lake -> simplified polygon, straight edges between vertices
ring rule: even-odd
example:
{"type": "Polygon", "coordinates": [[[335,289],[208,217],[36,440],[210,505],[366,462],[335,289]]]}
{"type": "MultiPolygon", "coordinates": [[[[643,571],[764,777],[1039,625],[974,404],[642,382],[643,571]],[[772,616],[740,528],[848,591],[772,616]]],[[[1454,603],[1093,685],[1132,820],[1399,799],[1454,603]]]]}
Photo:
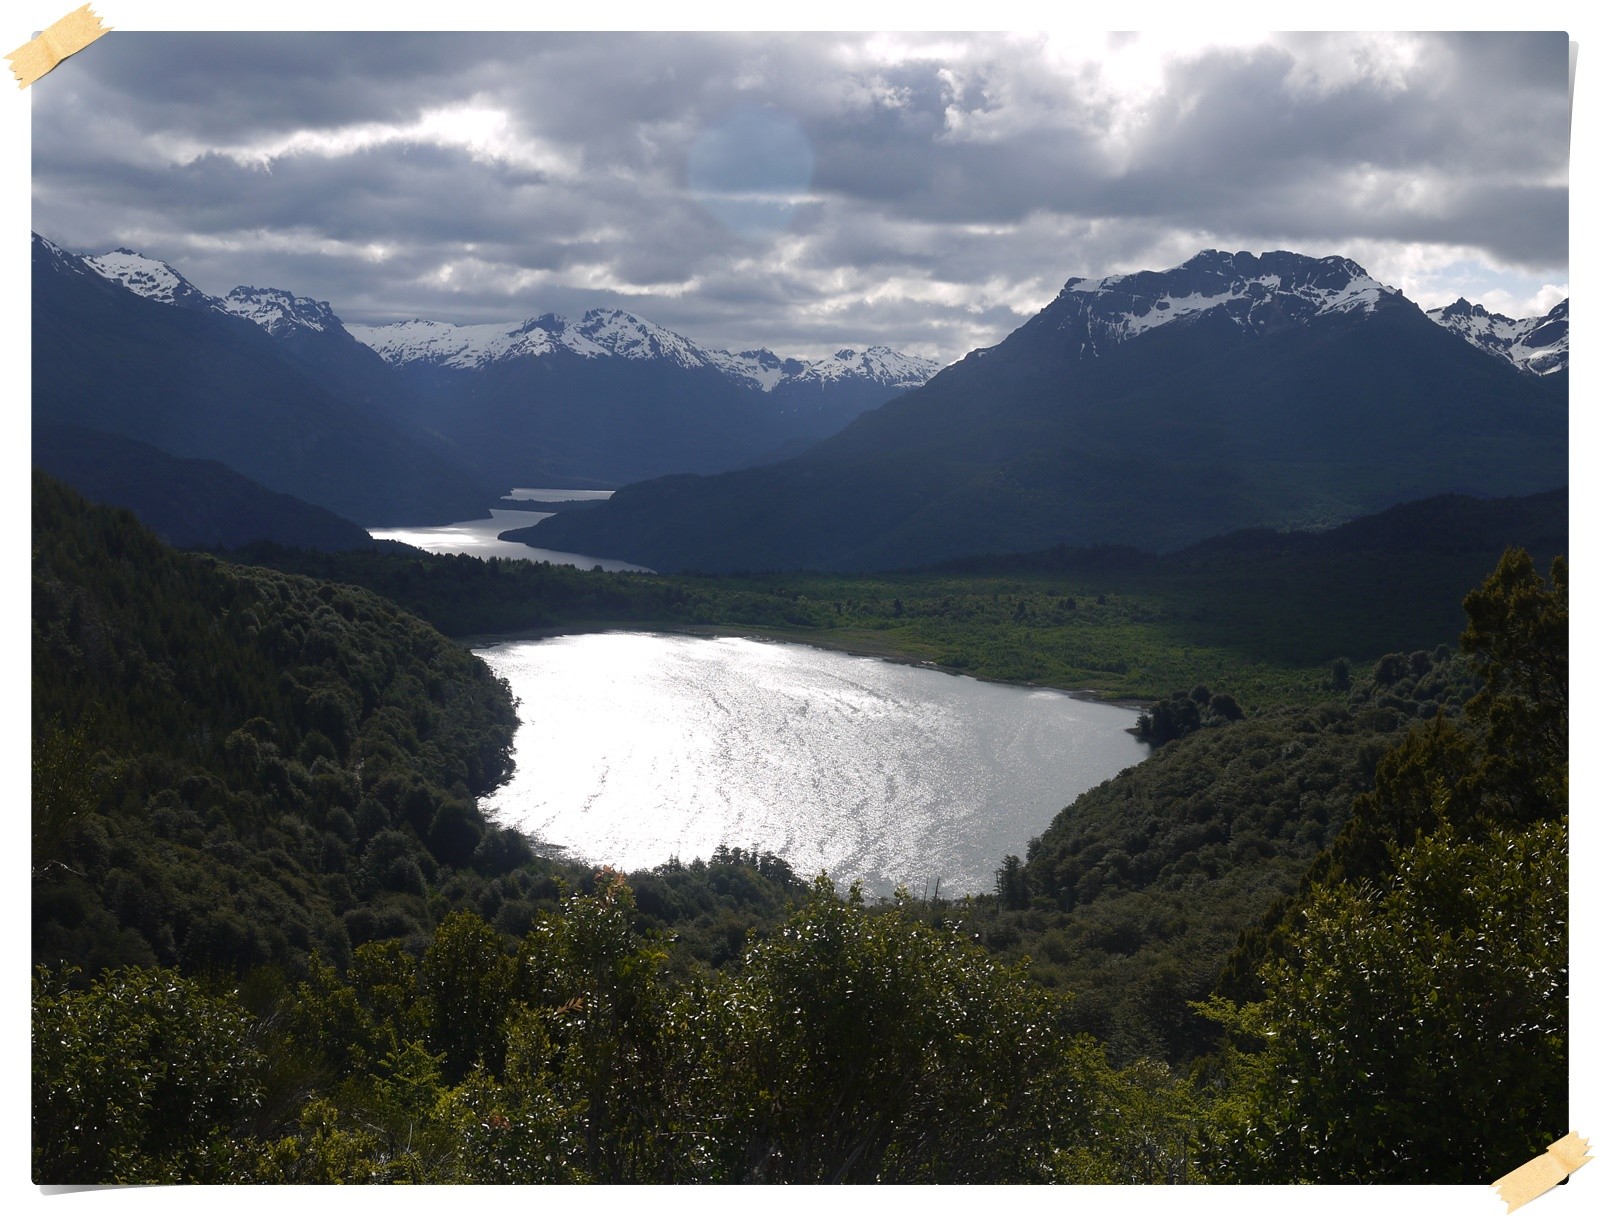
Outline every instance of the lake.
{"type": "Polygon", "coordinates": [[[610,490],[588,489],[514,488],[504,498],[509,501],[567,502],[602,500],[610,498],[615,491],[610,490]]]}
{"type": "Polygon", "coordinates": [[[1136,712],[1051,691],[994,684],[925,668],[799,645],[740,638],[609,632],[500,643],[476,651],[520,699],[515,776],[486,801],[496,818],[584,861],[632,870],[710,855],[719,844],[773,851],[808,878],[824,868],[843,886],[858,878],[870,893],[889,894],[901,882],[919,896],[938,879],[941,896],[990,891],[1005,854],[1019,854],[1075,796],[1149,755],[1129,733],[1136,712]]]}
{"type": "MultiPolygon", "coordinates": [[[[531,547],[524,544],[499,540],[499,534],[508,530],[530,526],[549,517],[550,513],[513,509],[491,508],[489,517],[429,527],[395,528],[368,528],[374,539],[395,540],[434,553],[544,561],[559,565],[571,565],[588,569],[598,566],[608,571],[644,571],[648,568],[613,559],[531,547]]],[[[518,488],[503,497],[507,501],[580,501],[608,498],[613,491],[518,488]]]]}

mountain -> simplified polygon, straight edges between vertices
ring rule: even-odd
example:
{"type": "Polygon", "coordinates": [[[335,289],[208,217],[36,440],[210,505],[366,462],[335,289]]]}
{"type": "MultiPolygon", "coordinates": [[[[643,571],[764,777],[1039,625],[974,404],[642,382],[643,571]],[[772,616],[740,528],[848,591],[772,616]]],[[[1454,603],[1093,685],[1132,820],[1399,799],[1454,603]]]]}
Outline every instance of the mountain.
{"type": "Polygon", "coordinates": [[[1164,552],[1243,527],[1316,528],[1443,492],[1496,497],[1555,489],[1567,483],[1566,376],[1532,376],[1466,343],[1348,259],[1210,251],[1171,270],[1068,281],[1054,301],[1000,344],[974,353],[798,457],[767,467],[712,476],[673,476],[622,488],[597,511],[553,517],[532,530],[535,544],[623,558],[659,569],[879,569],[940,561],[969,553],[1019,551],[1056,545],[1129,544],[1164,552]]]}
{"type": "Polygon", "coordinates": [[[329,377],[313,372],[267,330],[198,292],[170,267],[126,254],[105,255],[98,264],[74,256],[36,234],[33,247],[33,416],[35,425],[68,424],[134,439],[177,457],[216,460],[262,485],[367,524],[439,523],[479,516],[504,488],[485,482],[347,396],[329,377]]]}
{"type": "Polygon", "coordinates": [[[374,542],[365,530],[323,508],[269,490],[215,461],[178,458],[132,439],[80,427],[43,423],[33,427],[33,464],[96,502],[129,509],[164,542],[176,548],[232,549],[260,540],[309,549],[342,550],[373,547],[374,542]]]}
{"type": "MultiPolygon", "coordinates": [[[[33,948],[38,962],[80,964],[89,971],[125,964],[185,966],[197,972],[234,973],[269,960],[293,970],[315,949],[334,960],[376,933],[356,866],[375,837],[385,866],[401,856],[442,884],[453,870],[469,883],[475,866],[485,878],[529,857],[525,840],[486,824],[474,800],[506,778],[517,719],[509,692],[476,658],[393,605],[356,588],[172,552],[125,512],[96,506],[36,469],[32,481],[32,683],[36,760],[47,777],[36,784],[33,948]],[[142,891],[135,907],[117,892],[142,891]]],[[[398,903],[427,919],[420,872],[411,895],[382,899],[386,916],[398,903]]]]}
{"type": "Polygon", "coordinates": [[[841,350],[815,363],[782,358],[765,349],[731,352],[709,349],[641,318],[615,309],[591,309],[576,321],[550,313],[515,324],[458,325],[426,320],[347,328],[402,374],[420,408],[407,409],[404,421],[472,453],[485,474],[507,485],[560,484],[611,485],[673,472],[715,471],[756,463],[782,448],[802,448],[837,431],[861,413],[929,379],[938,365],[880,347],[841,350]]]}
{"type": "MultiPolygon", "coordinates": [[[[219,301],[196,288],[169,264],[125,248],[119,248],[104,254],[82,257],[82,263],[105,279],[119,283],[135,294],[156,302],[203,311],[226,311],[219,301]]],[[[42,244],[59,256],[58,260],[72,257],[35,234],[35,257],[39,256],[42,244]]]]}
{"type": "Polygon", "coordinates": [[[145,299],[198,311],[242,318],[255,324],[276,340],[279,355],[385,427],[393,427],[407,414],[403,400],[409,390],[398,373],[369,347],[353,338],[329,304],[273,287],[236,286],[224,297],[212,297],[196,288],[169,264],[123,248],[108,253],[82,257],[83,263],[108,280],[116,282],[145,299]]]}
{"type": "Polygon", "coordinates": [[[938,370],[937,363],[878,346],[859,352],[847,348],[816,362],[781,358],[765,348],[734,353],[706,348],[676,333],[617,309],[591,309],[577,322],[551,313],[515,324],[458,325],[421,319],[378,326],[349,325],[349,332],[395,366],[480,370],[506,360],[546,357],[562,350],[600,361],[610,358],[666,362],[683,369],[714,369],[743,386],[765,392],[856,383],[897,391],[920,386],[938,370]]]}
{"type": "Polygon", "coordinates": [[[226,311],[249,319],[274,336],[286,337],[306,332],[333,333],[344,327],[327,302],[296,296],[282,289],[236,286],[221,302],[226,311]]]}
{"type": "Polygon", "coordinates": [[[1160,272],[1144,271],[1094,280],[1070,277],[1056,301],[1028,324],[1060,331],[1078,341],[1077,358],[1090,357],[1154,330],[1207,317],[1223,317],[1239,331],[1259,336],[1319,317],[1370,313],[1403,299],[1400,293],[1377,282],[1351,260],[1335,257],[1316,259],[1280,251],[1256,257],[1246,253],[1231,254],[1206,250],[1178,268],[1160,272]]]}
{"type": "Polygon", "coordinates": [[[1481,305],[1459,298],[1451,305],[1427,311],[1429,318],[1484,351],[1506,360],[1521,370],[1537,375],[1550,375],[1566,371],[1568,364],[1568,301],[1564,300],[1542,317],[1515,319],[1489,312],[1481,305]]]}
{"type": "Polygon", "coordinates": [[[344,325],[329,304],[277,288],[240,285],[221,298],[202,293],[170,265],[124,248],[81,259],[92,271],[146,299],[185,311],[249,320],[273,339],[280,357],[383,428],[396,430],[495,488],[540,485],[610,486],[672,472],[707,472],[751,465],[798,451],[841,429],[859,414],[925,382],[939,369],[936,363],[881,347],[842,350],[812,363],[756,349],[736,353],[712,349],[619,309],[593,309],[574,321],[551,313],[517,323],[464,325],[422,319],[377,326],[344,325]]]}

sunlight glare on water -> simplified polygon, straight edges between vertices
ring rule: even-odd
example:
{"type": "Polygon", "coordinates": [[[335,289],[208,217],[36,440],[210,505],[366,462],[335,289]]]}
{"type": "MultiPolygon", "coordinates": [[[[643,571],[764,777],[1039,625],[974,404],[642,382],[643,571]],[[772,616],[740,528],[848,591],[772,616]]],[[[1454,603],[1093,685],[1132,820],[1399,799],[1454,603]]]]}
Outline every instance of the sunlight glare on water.
{"type": "Polygon", "coordinates": [[[497,557],[514,560],[548,561],[554,564],[572,565],[587,569],[597,565],[608,571],[641,571],[647,568],[614,559],[535,548],[519,542],[499,540],[500,532],[529,527],[549,517],[548,513],[492,507],[488,518],[435,526],[368,528],[369,534],[376,539],[398,541],[433,553],[458,554],[482,558],[497,557]]]}
{"type": "Polygon", "coordinates": [[[1135,712],[1050,691],[1011,687],[804,646],[751,640],[605,632],[502,643],[477,651],[520,700],[515,776],[487,800],[498,818],[590,862],[634,869],[710,855],[719,844],[773,851],[807,878],[824,868],[841,884],[860,878],[869,891],[885,895],[901,882],[917,892],[939,878],[942,894],[988,891],[1005,853],[1019,853],[1075,795],[1141,760],[1149,751],[1128,734],[1135,712]]]}

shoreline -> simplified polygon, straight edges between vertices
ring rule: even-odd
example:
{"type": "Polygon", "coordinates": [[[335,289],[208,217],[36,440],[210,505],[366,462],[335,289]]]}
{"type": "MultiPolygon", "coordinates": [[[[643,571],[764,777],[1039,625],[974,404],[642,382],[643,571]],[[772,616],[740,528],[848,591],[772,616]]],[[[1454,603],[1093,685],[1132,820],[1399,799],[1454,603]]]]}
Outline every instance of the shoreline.
{"type": "Polygon", "coordinates": [[[518,641],[537,641],[559,636],[614,632],[649,633],[701,637],[740,637],[754,640],[805,645],[864,658],[871,658],[1005,686],[1056,691],[1073,698],[1140,711],[1148,709],[1150,702],[1136,698],[1105,695],[1093,689],[1071,688],[1042,682],[1009,680],[955,668],[888,647],[874,648],[854,640],[845,641],[774,627],[711,624],[689,625],[673,622],[624,622],[616,623],[561,624],[463,636],[451,640],[469,650],[518,641]]]}

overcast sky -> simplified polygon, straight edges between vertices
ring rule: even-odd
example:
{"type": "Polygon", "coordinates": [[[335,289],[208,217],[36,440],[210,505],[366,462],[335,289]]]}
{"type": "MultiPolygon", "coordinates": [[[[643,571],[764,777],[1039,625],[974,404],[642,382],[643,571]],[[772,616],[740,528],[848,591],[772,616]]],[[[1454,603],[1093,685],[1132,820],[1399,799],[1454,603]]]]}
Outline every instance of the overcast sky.
{"type": "Polygon", "coordinates": [[[33,87],[33,228],[78,253],[125,245],[168,261],[213,295],[244,282],[326,299],[347,323],[424,317],[476,323],[620,306],[712,346],[806,356],[877,343],[946,360],[999,340],[1049,301],[1067,278],[1173,266],[1205,248],[1347,255],[1427,308],[1464,296],[1516,317],[1544,311],[1567,294],[1568,42],[1563,34],[1194,36],[822,34],[176,34],[116,31],[33,87]]]}

